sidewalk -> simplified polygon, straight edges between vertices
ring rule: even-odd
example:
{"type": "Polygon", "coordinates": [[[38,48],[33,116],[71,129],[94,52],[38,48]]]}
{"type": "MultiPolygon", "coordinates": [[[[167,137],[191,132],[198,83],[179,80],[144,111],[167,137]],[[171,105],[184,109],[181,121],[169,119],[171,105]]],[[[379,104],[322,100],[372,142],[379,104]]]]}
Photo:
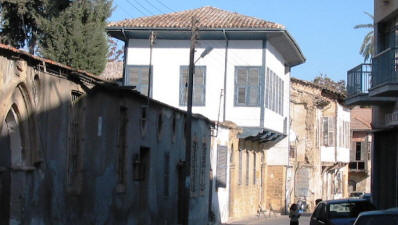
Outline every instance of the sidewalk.
{"type": "MultiPolygon", "coordinates": [[[[281,214],[269,217],[260,216],[262,217],[253,216],[240,220],[232,221],[226,224],[229,225],[288,225],[290,220],[287,215],[279,215],[281,214]]],[[[310,215],[308,214],[303,214],[300,218],[300,224],[305,225],[309,224],[310,219],[310,215]]]]}

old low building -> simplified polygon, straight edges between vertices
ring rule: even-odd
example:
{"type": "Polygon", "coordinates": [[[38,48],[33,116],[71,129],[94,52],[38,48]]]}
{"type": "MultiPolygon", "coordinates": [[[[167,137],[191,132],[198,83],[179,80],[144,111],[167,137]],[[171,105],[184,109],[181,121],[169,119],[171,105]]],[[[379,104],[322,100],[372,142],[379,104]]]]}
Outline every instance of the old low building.
{"type": "MultiPolygon", "coordinates": [[[[0,224],[113,224],[178,224],[182,219],[183,202],[182,189],[186,184],[181,172],[185,159],[185,123],[186,113],[180,110],[148,98],[128,88],[122,88],[91,75],[51,61],[36,57],[4,45],[0,45],[0,149],[0,224]]],[[[209,156],[211,129],[212,123],[204,117],[195,114],[192,121],[192,140],[189,211],[189,224],[206,224],[208,218],[209,190],[209,156]]]]}
{"type": "Polygon", "coordinates": [[[309,205],[310,210],[314,208],[316,199],[334,199],[348,196],[348,172],[350,137],[350,111],[342,105],[343,95],[337,92],[319,86],[307,81],[291,78],[290,105],[290,115],[291,125],[290,130],[289,167],[287,173],[289,195],[288,200],[292,203],[301,200],[305,200],[309,205]]]}
{"type": "Polygon", "coordinates": [[[351,111],[351,147],[350,152],[349,175],[348,179],[349,189],[349,193],[356,192],[363,192],[370,193],[371,177],[371,162],[372,136],[371,130],[372,108],[370,107],[354,107],[351,111]]]}

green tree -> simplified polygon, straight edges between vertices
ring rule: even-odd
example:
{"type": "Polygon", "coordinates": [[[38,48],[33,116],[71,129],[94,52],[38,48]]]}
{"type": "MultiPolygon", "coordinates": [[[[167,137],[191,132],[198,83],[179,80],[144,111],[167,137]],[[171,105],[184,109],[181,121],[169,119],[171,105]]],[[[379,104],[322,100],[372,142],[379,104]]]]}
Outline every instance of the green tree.
{"type": "MultiPolygon", "coordinates": [[[[373,56],[374,48],[374,28],[373,23],[368,23],[369,24],[361,24],[354,26],[354,29],[362,29],[360,28],[370,29],[370,30],[365,36],[362,42],[360,49],[360,53],[364,58],[364,60],[365,62],[373,56]]],[[[373,22],[374,18],[375,17],[371,14],[367,12],[363,12],[367,15],[372,19],[372,22],[373,22]]]]}
{"type": "Polygon", "coordinates": [[[56,15],[68,6],[70,2],[69,0],[59,0],[55,1],[49,0],[0,0],[1,16],[1,21],[0,42],[18,48],[28,47],[30,53],[34,54],[37,45],[37,41],[40,37],[41,33],[40,25],[40,21],[56,15]]]}
{"type": "Polygon", "coordinates": [[[71,3],[69,7],[64,10],[56,17],[41,21],[40,23],[43,34],[39,42],[39,50],[41,55],[52,60],[80,69],[96,74],[100,74],[103,70],[107,61],[108,49],[107,37],[105,31],[106,23],[106,19],[110,16],[111,12],[112,0],[76,0],[71,3]]]}
{"type": "Polygon", "coordinates": [[[336,81],[333,80],[326,75],[321,73],[321,74],[314,78],[313,83],[325,88],[338,92],[343,93],[341,94],[346,94],[346,87],[345,82],[344,80],[336,81]]]}

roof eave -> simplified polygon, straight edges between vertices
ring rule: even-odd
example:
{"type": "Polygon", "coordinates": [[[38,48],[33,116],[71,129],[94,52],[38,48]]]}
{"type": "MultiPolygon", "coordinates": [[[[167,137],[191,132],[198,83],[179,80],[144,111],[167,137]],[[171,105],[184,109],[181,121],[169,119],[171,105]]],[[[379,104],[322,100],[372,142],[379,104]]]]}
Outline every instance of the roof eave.
{"type": "MultiPolygon", "coordinates": [[[[276,28],[199,28],[199,31],[204,32],[213,32],[232,33],[236,32],[253,33],[265,33],[264,38],[268,34],[277,33],[283,39],[280,39],[283,43],[278,46],[273,46],[277,48],[284,48],[285,50],[284,54],[287,54],[285,58],[287,66],[292,67],[304,63],[306,60],[301,50],[293,38],[287,30],[276,28]],[[288,44],[288,48],[284,47],[288,44]]],[[[128,32],[132,33],[143,32],[149,37],[150,31],[165,32],[171,32],[176,31],[183,32],[185,36],[188,34],[184,32],[191,32],[190,28],[181,28],[143,27],[107,27],[106,30],[109,35],[120,40],[124,41],[125,34],[128,32]]],[[[274,43],[273,43],[273,45],[279,45],[274,43]]],[[[221,37],[224,38],[223,34],[221,37]]],[[[272,40],[269,41],[272,43],[272,40]]]]}

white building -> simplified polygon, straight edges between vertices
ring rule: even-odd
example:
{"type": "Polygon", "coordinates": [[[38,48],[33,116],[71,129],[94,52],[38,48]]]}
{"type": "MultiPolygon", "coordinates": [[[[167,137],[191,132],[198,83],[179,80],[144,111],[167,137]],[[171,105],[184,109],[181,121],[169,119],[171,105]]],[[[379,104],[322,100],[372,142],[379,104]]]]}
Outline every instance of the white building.
{"type": "MultiPolygon", "coordinates": [[[[285,170],[288,163],[288,133],[290,68],[306,61],[294,40],[282,25],[210,7],[154,16],[131,19],[108,24],[107,33],[125,42],[127,54],[125,58],[124,85],[135,86],[138,91],[162,102],[186,110],[188,66],[191,41],[191,25],[192,17],[196,17],[199,37],[196,45],[193,104],[193,113],[202,114],[214,121],[223,122],[230,121],[241,128],[240,140],[250,140],[261,144],[261,151],[266,151],[265,164],[285,170]],[[156,36],[152,43],[150,36],[156,36]]],[[[218,196],[217,210],[213,202],[214,215],[223,222],[231,217],[231,200],[229,191],[216,191],[216,182],[213,182],[213,197],[218,196]],[[219,205],[225,206],[222,210],[219,205]]],[[[232,138],[224,130],[213,140],[211,157],[217,158],[217,144],[226,148],[225,168],[229,168],[230,162],[229,157],[235,149],[238,150],[238,144],[232,145],[232,138]]],[[[275,200],[270,199],[266,205],[265,198],[258,203],[275,210],[282,210],[285,206],[282,199],[275,200]]],[[[226,186],[217,189],[227,189],[234,184],[228,169],[225,175],[226,186]]],[[[212,170],[215,180],[220,173],[217,171],[219,160],[213,160],[212,170]]],[[[281,194],[285,197],[284,188],[280,187],[281,194]]],[[[240,217],[246,213],[238,213],[240,217]]]]}

